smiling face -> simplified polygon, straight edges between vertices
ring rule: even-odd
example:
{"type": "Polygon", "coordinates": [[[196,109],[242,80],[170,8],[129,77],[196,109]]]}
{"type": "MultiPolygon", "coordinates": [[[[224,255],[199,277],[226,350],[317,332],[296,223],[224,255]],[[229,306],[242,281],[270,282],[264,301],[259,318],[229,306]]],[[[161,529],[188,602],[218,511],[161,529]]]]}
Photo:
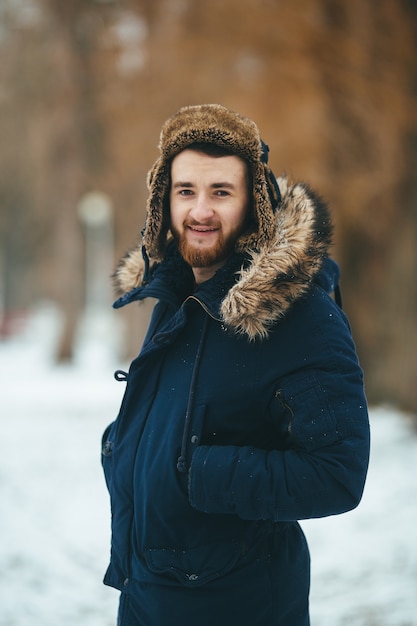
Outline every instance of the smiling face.
{"type": "Polygon", "coordinates": [[[171,230],[178,244],[181,255],[192,268],[197,284],[212,277],[218,268],[222,266],[233,251],[237,239],[244,230],[247,223],[250,203],[249,196],[248,169],[244,160],[235,155],[215,157],[194,150],[186,149],[174,157],[171,168],[170,208],[171,230]]]}

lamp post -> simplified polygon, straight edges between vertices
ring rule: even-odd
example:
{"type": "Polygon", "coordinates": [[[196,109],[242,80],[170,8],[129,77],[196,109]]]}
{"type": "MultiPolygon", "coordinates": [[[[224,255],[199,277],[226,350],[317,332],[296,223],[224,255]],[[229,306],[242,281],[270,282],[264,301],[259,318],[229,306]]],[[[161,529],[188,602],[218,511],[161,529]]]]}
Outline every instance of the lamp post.
{"type": "Polygon", "coordinates": [[[112,294],[110,278],[113,266],[113,209],[112,204],[108,196],[102,192],[94,191],[88,193],[82,197],[77,207],[79,218],[84,227],[85,235],[85,308],[79,336],[77,353],[81,358],[83,362],[87,361],[99,365],[108,360],[118,348],[119,335],[111,309],[112,294]]]}

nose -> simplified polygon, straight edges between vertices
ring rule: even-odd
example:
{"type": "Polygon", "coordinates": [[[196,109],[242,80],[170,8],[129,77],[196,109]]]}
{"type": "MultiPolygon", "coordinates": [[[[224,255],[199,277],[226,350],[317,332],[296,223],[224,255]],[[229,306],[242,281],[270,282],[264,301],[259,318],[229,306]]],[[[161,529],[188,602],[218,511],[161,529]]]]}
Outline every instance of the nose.
{"type": "Polygon", "coordinates": [[[190,217],[199,222],[202,223],[211,219],[214,215],[214,211],[211,205],[209,197],[204,193],[200,193],[196,195],[194,205],[190,211],[190,217]]]}

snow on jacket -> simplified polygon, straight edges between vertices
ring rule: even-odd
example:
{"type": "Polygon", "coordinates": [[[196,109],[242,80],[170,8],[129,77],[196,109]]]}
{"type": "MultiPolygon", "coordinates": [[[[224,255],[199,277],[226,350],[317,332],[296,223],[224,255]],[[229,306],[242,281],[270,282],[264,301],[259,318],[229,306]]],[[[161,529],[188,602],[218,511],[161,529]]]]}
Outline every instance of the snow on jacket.
{"type": "Polygon", "coordinates": [[[191,268],[182,260],[172,240],[161,262],[153,263],[148,276],[140,249],[129,252],[116,273],[121,295],[115,308],[150,297],[158,299],[143,346],[126,375],[117,375],[128,382],[120,412],[103,437],[103,464],[112,505],[112,548],[105,583],[139,598],[148,584],[143,625],[211,624],[214,617],[201,614],[202,594],[224,589],[224,601],[216,618],[218,625],[234,623],[244,626],[288,623],[272,621],[274,595],[280,588],[290,606],[308,586],[308,567],[301,567],[296,554],[309,555],[297,520],[340,514],[357,506],[361,498],[368,466],[369,430],[362,375],[346,316],[330,295],[340,278],[336,264],[327,257],[331,226],[325,205],[304,185],[287,186],[285,179],[280,181],[284,209],[278,219],[276,237],[259,252],[234,254],[212,279],[195,287],[191,268]],[[275,553],[281,564],[277,589],[265,599],[266,587],[257,577],[255,565],[261,554],[275,553]],[[177,590],[168,607],[162,609],[152,592],[160,585],[177,590]],[[260,595],[255,617],[242,598],[253,593],[260,595]],[[233,623],[227,610],[239,589],[242,610],[233,606],[233,623]],[[253,573],[245,579],[243,563],[253,562],[253,573]],[[177,606],[186,601],[188,619],[177,606]]]}

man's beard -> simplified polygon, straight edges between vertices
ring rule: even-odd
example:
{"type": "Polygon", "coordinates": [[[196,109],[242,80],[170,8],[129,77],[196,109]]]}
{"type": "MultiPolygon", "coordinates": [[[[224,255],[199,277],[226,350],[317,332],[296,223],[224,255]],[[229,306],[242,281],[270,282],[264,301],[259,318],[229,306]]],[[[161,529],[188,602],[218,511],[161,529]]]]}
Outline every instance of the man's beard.
{"type": "Polygon", "coordinates": [[[184,260],[192,267],[197,268],[207,268],[223,262],[233,253],[237,239],[241,233],[241,228],[235,230],[225,237],[220,227],[217,240],[211,247],[201,247],[192,245],[188,242],[186,236],[187,228],[184,224],[184,228],[182,232],[173,231],[173,234],[178,244],[179,251],[184,260]]]}

